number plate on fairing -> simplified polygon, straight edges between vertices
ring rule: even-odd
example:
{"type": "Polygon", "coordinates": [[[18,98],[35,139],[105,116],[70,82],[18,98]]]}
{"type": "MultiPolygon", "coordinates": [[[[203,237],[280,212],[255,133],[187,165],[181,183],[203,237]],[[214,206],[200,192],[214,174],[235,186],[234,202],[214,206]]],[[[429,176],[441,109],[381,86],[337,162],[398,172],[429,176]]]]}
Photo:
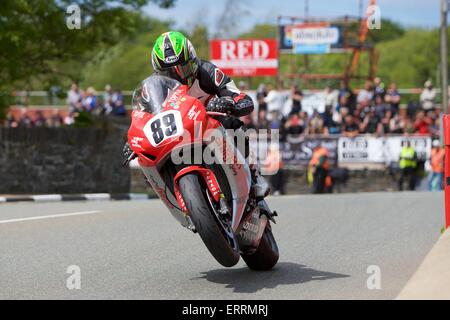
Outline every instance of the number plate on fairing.
{"type": "Polygon", "coordinates": [[[157,115],[150,119],[146,124],[143,129],[144,133],[150,142],[152,146],[156,147],[167,139],[176,137],[182,135],[184,129],[180,112],[177,110],[168,110],[157,115]]]}

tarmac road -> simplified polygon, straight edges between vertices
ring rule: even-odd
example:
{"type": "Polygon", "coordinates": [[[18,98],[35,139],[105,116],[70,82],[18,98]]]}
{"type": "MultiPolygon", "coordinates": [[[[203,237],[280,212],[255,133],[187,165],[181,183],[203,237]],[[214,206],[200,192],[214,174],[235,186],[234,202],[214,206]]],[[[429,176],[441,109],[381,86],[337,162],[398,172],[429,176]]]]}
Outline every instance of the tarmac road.
{"type": "Polygon", "coordinates": [[[269,272],[256,272],[248,270],[242,260],[231,269],[221,267],[209,254],[198,236],[179,226],[159,200],[137,201],[106,201],[35,203],[0,203],[0,299],[353,299],[393,299],[401,290],[438,238],[444,219],[443,193],[404,193],[375,193],[289,196],[269,198],[269,205],[280,213],[273,231],[280,247],[280,260],[275,269],[269,272]],[[81,274],[81,289],[69,290],[65,285],[70,274],[66,272],[70,265],[79,266],[81,274]],[[381,288],[369,290],[367,286],[369,265],[379,267],[381,278],[381,288]]]}

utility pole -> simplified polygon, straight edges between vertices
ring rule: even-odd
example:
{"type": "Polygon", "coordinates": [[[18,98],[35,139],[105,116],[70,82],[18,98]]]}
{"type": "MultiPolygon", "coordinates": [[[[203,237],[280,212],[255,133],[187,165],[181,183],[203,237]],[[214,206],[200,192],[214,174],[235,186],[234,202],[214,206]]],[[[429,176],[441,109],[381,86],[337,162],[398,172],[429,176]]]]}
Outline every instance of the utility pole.
{"type": "Polygon", "coordinates": [[[447,32],[447,15],[448,7],[447,0],[441,0],[441,30],[440,34],[441,56],[441,76],[442,82],[441,80],[442,111],[444,114],[448,114],[448,55],[447,32]]]}

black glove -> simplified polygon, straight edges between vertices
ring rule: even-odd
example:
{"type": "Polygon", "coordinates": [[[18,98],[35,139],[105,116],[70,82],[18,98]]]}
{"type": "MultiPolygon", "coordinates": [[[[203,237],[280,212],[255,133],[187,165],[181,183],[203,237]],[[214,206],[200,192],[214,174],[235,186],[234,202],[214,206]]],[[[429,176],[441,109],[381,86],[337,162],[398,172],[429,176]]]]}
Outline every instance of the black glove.
{"type": "Polygon", "coordinates": [[[136,158],[137,155],[135,154],[133,155],[134,152],[133,151],[130,146],[128,142],[126,142],[123,148],[123,163],[124,165],[135,158],[136,158]]]}
{"type": "Polygon", "coordinates": [[[217,97],[213,98],[209,101],[207,106],[206,109],[208,111],[225,113],[229,114],[233,114],[234,110],[234,100],[230,97],[224,96],[226,97],[222,97],[218,98],[217,97]]]}

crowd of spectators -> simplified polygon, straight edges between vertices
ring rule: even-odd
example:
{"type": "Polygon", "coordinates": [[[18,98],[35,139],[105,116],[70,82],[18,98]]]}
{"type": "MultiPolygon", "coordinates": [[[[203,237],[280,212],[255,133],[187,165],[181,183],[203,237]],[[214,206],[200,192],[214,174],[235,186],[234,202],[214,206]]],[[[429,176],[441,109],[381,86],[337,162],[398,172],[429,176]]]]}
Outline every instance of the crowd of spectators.
{"type": "Polygon", "coordinates": [[[98,95],[94,88],[89,87],[85,90],[80,89],[76,83],[72,83],[70,90],[67,93],[67,108],[62,109],[42,110],[31,111],[24,107],[20,108],[20,112],[15,112],[11,109],[7,114],[4,125],[8,127],[58,127],[64,125],[72,125],[75,121],[75,117],[81,112],[87,112],[98,115],[105,115],[124,116],[127,114],[123,96],[120,90],[113,90],[110,85],[106,85],[103,96],[98,95]]]}
{"type": "MultiPolygon", "coordinates": [[[[256,91],[256,108],[257,112],[244,118],[247,127],[258,129],[279,129],[282,134],[321,135],[340,134],[351,137],[360,134],[373,134],[379,136],[386,134],[430,134],[434,136],[439,135],[439,117],[440,109],[436,107],[436,91],[430,81],[426,81],[420,95],[420,103],[409,103],[406,109],[400,108],[401,96],[395,83],[391,83],[387,88],[380,78],[375,78],[374,81],[366,81],[364,87],[358,91],[353,90],[342,82],[339,90],[327,86],[321,94],[325,102],[325,110],[305,110],[302,105],[305,96],[297,84],[291,86],[288,97],[284,88],[280,83],[276,86],[261,84],[256,91]]],[[[49,112],[38,111],[30,113],[24,108],[18,113],[9,112],[5,124],[11,127],[23,126],[28,127],[40,126],[57,127],[63,125],[70,125],[74,123],[74,119],[79,112],[87,112],[98,115],[117,116],[127,116],[123,93],[119,90],[113,90],[109,84],[105,86],[103,94],[99,95],[92,87],[82,90],[74,82],[67,94],[66,103],[68,107],[63,110],[55,109],[49,112]]],[[[243,91],[248,89],[244,81],[238,84],[243,91]]]]}
{"type": "Polygon", "coordinates": [[[337,134],[352,137],[359,134],[373,134],[379,136],[387,134],[430,134],[434,136],[439,135],[439,119],[440,109],[436,107],[436,92],[430,80],[425,83],[420,96],[420,102],[406,104],[406,108],[400,108],[401,96],[395,83],[391,83],[387,88],[380,78],[375,78],[374,81],[367,81],[362,89],[356,92],[342,82],[339,90],[328,87],[322,92],[325,102],[325,107],[322,113],[317,110],[303,110],[302,103],[304,95],[298,86],[294,84],[291,88],[287,103],[285,91],[280,85],[276,88],[270,85],[260,85],[256,91],[257,109],[257,114],[246,117],[245,122],[248,127],[258,129],[279,129],[282,134],[300,134],[307,135],[318,134],[322,135],[337,134]]]}
{"type": "Polygon", "coordinates": [[[102,99],[100,99],[93,87],[89,87],[85,90],[80,90],[77,84],[73,83],[67,95],[67,102],[69,109],[69,113],[81,112],[82,111],[91,112],[95,114],[125,116],[126,114],[126,110],[123,95],[120,90],[112,90],[111,85],[106,85],[102,99]]]}

